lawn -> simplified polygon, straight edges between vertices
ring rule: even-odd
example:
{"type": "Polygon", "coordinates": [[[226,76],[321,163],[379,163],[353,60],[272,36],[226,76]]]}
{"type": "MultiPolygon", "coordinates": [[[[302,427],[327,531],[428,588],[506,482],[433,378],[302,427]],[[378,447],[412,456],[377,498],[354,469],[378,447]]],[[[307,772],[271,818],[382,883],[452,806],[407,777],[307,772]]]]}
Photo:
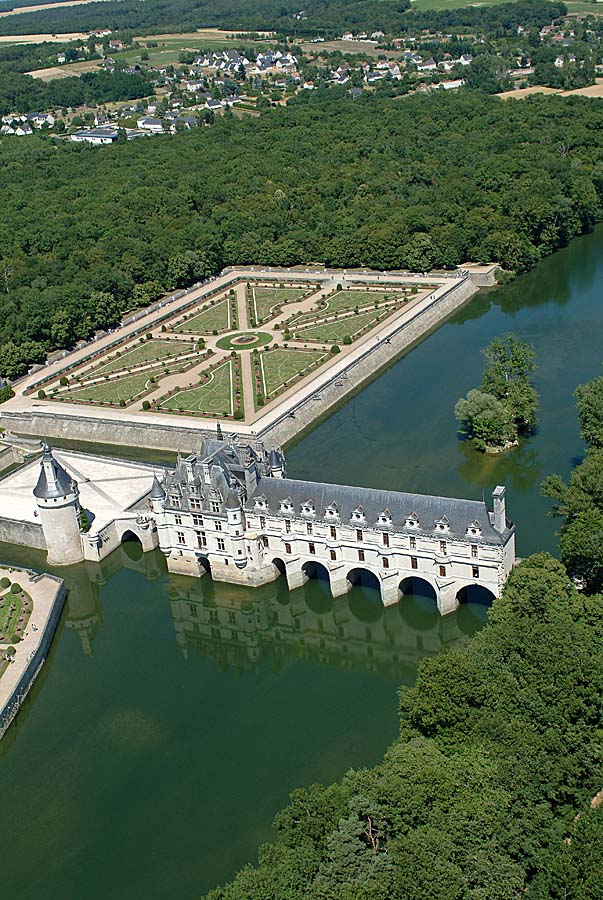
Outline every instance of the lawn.
{"type": "Polygon", "coordinates": [[[283,288],[262,286],[260,287],[251,284],[250,287],[251,302],[255,324],[259,324],[263,321],[272,317],[272,310],[276,306],[301,300],[305,296],[309,293],[308,288],[292,287],[283,288]]]}
{"type": "Polygon", "coordinates": [[[20,616],[24,613],[24,619],[21,625],[20,632],[23,633],[27,624],[32,608],[32,601],[28,594],[24,592],[20,595],[14,594],[9,590],[0,596],[0,642],[6,643],[12,641],[20,616]]]}
{"type": "Polygon", "coordinates": [[[327,353],[313,350],[279,349],[259,353],[260,376],[263,386],[263,392],[267,398],[277,392],[298,375],[307,374],[314,363],[322,363],[327,357],[327,353]]]}
{"type": "Polygon", "coordinates": [[[316,310],[299,316],[291,324],[297,326],[302,323],[315,321],[318,316],[322,317],[334,313],[370,306],[374,306],[375,302],[382,303],[403,299],[405,295],[403,291],[393,292],[373,292],[358,290],[339,291],[323,300],[316,310]]]}
{"type": "Polygon", "coordinates": [[[152,339],[136,345],[122,352],[120,356],[112,359],[104,364],[93,367],[85,372],[86,376],[93,376],[112,373],[127,369],[133,366],[180,355],[194,350],[194,343],[175,340],[152,339]]]}
{"type": "Polygon", "coordinates": [[[194,413],[203,413],[216,416],[233,415],[235,407],[234,386],[235,374],[233,368],[233,360],[230,359],[210,372],[200,373],[201,378],[206,377],[205,381],[197,387],[180,391],[161,402],[158,408],[165,411],[184,411],[194,413]]]}
{"type": "Polygon", "coordinates": [[[152,373],[147,371],[122,377],[115,377],[103,382],[92,384],[69,391],[62,391],[57,397],[72,400],[83,400],[108,403],[117,403],[121,400],[128,401],[143,393],[147,388],[149,378],[163,375],[163,370],[157,369],[152,373]]]}
{"type": "Polygon", "coordinates": [[[341,318],[332,322],[292,330],[292,336],[298,341],[314,341],[325,342],[342,341],[347,335],[353,339],[362,331],[376,323],[380,311],[373,308],[368,312],[341,318]]]}
{"type": "Polygon", "coordinates": [[[190,318],[171,329],[179,333],[185,332],[210,335],[213,331],[221,332],[229,330],[236,327],[236,323],[231,323],[230,304],[229,299],[225,299],[214,305],[207,307],[198,314],[190,318]]]}

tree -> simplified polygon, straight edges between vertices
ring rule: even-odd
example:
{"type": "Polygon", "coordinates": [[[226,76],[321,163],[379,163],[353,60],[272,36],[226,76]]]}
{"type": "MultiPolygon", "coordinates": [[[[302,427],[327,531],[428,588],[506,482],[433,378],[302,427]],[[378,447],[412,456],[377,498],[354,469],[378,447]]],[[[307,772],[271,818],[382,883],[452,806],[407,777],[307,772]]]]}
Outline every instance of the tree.
{"type": "Polygon", "coordinates": [[[538,395],[528,378],[536,369],[535,352],[534,347],[512,334],[508,334],[493,340],[483,353],[487,364],[483,374],[481,387],[482,391],[492,394],[504,403],[519,433],[529,432],[535,425],[538,406],[538,395]]]}
{"type": "Polygon", "coordinates": [[[593,447],[603,448],[603,376],[599,376],[588,383],[578,386],[574,394],[576,398],[581,435],[586,442],[593,447]]]}
{"type": "Polygon", "coordinates": [[[508,412],[503,404],[495,396],[473,388],[468,393],[466,397],[459,400],[455,407],[455,416],[461,424],[461,433],[473,440],[477,449],[484,450],[490,447],[503,447],[515,438],[515,431],[508,412]]]}
{"type": "Polygon", "coordinates": [[[587,593],[595,593],[603,591],[603,512],[596,509],[590,509],[580,513],[562,528],[560,535],[560,545],[561,559],[570,575],[577,579],[587,593]]]}

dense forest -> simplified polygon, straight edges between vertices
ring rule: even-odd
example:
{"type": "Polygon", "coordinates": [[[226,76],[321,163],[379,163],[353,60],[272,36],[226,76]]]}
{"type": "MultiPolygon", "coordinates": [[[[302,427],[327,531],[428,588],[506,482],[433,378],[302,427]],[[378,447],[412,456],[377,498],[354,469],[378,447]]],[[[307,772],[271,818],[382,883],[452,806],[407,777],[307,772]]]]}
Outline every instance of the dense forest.
{"type": "Polygon", "coordinates": [[[229,29],[272,30],[289,35],[312,36],[318,33],[334,36],[348,30],[354,32],[380,30],[389,34],[428,28],[432,30],[458,28],[485,31],[516,31],[517,25],[536,29],[567,11],[565,5],[557,0],[551,3],[540,0],[526,0],[489,7],[478,6],[444,11],[410,11],[410,0],[311,0],[306,4],[287,5],[277,0],[204,0],[140,0],[107,0],[100,5],[92,4],[39,11],[1,18],[0,34],[63,33],[105,28],[115,30],[134,30],[138,33],[167,30],[186,31],[201,27],[221,27],[229,29]]]}
{"type": "Polygon", "coordinates": [[[342,89],[311,92],[258,119],[239,121],[225,115],[211,129],[96,149],[38,136],[19,142],[0,142],[0,187],[2,191],[0,286],[5,295],[0,312],[0,373],[12,378],[51,348],[68,346],[97,328],[114,324],[127,307],[148,303],[162,293],[218,271],[225,264],[291,265],[315,261],[343,267],[356,265],[424,271],[434,267],[451,267],[466,260],[499,260],[506,268],[521,272],[601,219],[603,211],[603,107],[591,100],[538,97],[514,103],[471,91],[390,99],[366,95],[354,100],[342,89]]]}
{"type": "Polygon", "coordinates": [[[572,586],[561,564],[544,553],[523,561],[511,574],[501,599],[492,606],[487,627],[467,642],[422,662],[415,687],[402,689],[400,696],[400,735],[375,768],[348,772],[341,782],[327,787],[316,785],[293,792],[290,805],[275,817],[276,841],[261,848],[258,867],[247,866],[230,885],[211,892],[209,900],[481,900],[598,900],[600,896],[600,865],[603,860],[603,811],[591,804],[603,785],[600,700],[603,692],[603,597],[582,595],[572,586]]]}
{"type": "Polygon", "coordinates": [[[26,113],[34,111],[42,111],[56,107],[74,107],[86,104],[96,104],[142,98],[153,94],[153,88],[144,73],[125,73],[118,70],[112,72],[99,71],[85,72],[78,78],[68,77],[44,81],[25,74],[7,73],[0,72],[0,116],[14,112],[26,113]]]}

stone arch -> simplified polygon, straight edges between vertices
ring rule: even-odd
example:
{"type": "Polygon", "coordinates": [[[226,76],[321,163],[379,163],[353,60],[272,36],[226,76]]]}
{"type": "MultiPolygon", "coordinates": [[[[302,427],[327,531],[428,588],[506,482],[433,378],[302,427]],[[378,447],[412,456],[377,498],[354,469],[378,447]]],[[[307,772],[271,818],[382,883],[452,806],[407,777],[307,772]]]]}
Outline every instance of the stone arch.
{"type": "Polygon", "coordinates": [[[277,557],[272,560],[272,565],[274,569],[277,574],[277,577],[282,576],[286,576],[286,565],[284,561],[280,558],[277,557]]]}
{"type": "Polygon", "coordinates": [[[120,539],[121,544],[132,542],[138,542],[142,547],[142,541],[139,535],[135,531],[130,528],[126,528],[122,533],[120,539]]]}
{"type": "Polygon", "coordinates": [[[211,564],[209,558],[205,555],[198,555],[197,558],[200,570],[200,574],[207,574],[211,575],[211,564]]]}
{"type": "Polygon", "coordinates": [[[317,614],[324,614],[330,612],[332,608],[333,601],[330,583],[330,574],[328,570],[322,563],[313,560],[305,562],[302,566],[302,573],[305,580],[304,586],[306,607],[311,611],[317,614]]]}
{"type": "Polygon", "coordinates": [[[302,564],[302,572],[307,580],[317,580],[321,582],[325,582],[330,588],[330,575],[329,571],[325,565],[317,561],[309,560],[302,564]]]}
{"type": "Polygon", "coordinates": [[[281,558],[274,558],[272,561],[272,565],[276,575],[276,599],[279,604],[284,605],[288,605],[290,597],[287,579],[286,578],[286,564],[281,558]]]}
{"type": "Polygon", "coordinates": [[[122,548],[122,552],[133,562],[137,562],[142,558],[144,551],[142,541],[139,535],[133,530],[128,528],[123,531],[120,538],[120,543],[122,548]]]}
{"type": "Polygon", "coordinates": [[[495,598],[494,593],[482,585],[473,583],[460,588],[456,595],[459,606],[457,612],[457,620],[460,631],[469,636],[473,635],[485,624],[491,604],[495,598]]]}
{"type": "Polygon", "coordinates": [[[401,600],[399,607],[401,617],[409,627],[421,631],[428,631],[435,627],[439,621],[440,617],[438,606],[438,591],[436,586],[428,579],[416,576],[410,576],[403,579],[399,585],[401,600]]]}
{"type": "Polygon", "coordinates": [[[471,604],[489,607],[496,598],[493,591],[483,585],[476,583],[471,583],[460,588],[455,597],[460,604],[471,604]]]}
{"type": "Polygon", "coordinates": [[[354,567],[348,571],[346,578],[349,584],[353,587],[359,587],[373,589],[381,591],[381,584],[377,575],[368,568],[360,567],[354,567]]]}

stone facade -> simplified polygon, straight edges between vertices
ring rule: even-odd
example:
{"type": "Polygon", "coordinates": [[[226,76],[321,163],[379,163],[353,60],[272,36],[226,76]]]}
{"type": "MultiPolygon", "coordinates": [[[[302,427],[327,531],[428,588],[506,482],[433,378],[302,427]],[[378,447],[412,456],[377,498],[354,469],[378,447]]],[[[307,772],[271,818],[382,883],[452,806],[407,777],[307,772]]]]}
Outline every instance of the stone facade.
{"type": "Polygon", "coordinates": [[[279,449],[268,452],[261,441],[240,440],[234,435],[224,436],[218,427],[217,435],[205,433],[199,453],[179,458],[176,470],[168,475],[162,485],[156,478],[149,498],[160,544],[171,572],[199,577],[209,571],[215,580],[258,587],[284,575],[290,588],[300,587],[312,575],[327,578],[334,597],[346,593],[354,583],[371,583],[379,587],[384,605],[396,603],[418,578],[430,585],[442,615],[457,608],[462,590],[476,584],[497,597],[515,560],[514,527],[505,517],[505,487],[498,486],[493,493],[494,509],[491,513],[483,502],[452,499],[286,479],[284,454],[279,449]]]}

